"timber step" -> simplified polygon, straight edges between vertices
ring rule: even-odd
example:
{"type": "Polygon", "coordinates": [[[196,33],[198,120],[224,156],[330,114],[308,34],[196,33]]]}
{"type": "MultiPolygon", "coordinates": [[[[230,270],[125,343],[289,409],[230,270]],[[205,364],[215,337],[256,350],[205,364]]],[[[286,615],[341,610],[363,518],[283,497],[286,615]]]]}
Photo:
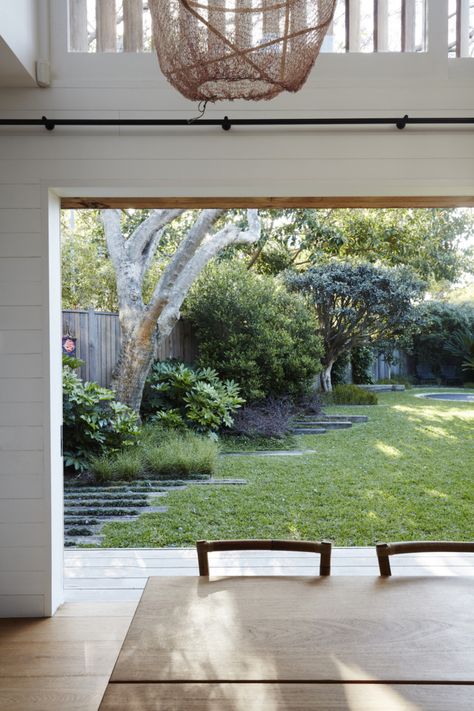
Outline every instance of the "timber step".
{"type": "Polygon", "coordinates": [[[348,421],[325,421],[321,420],[315,421],[306,420],[304,421],[296,421],[296,428],[306,427],[317,428],[323,428],[327,430],[340,429],[346,429],[352,427],[352,422],[348,421]]]}

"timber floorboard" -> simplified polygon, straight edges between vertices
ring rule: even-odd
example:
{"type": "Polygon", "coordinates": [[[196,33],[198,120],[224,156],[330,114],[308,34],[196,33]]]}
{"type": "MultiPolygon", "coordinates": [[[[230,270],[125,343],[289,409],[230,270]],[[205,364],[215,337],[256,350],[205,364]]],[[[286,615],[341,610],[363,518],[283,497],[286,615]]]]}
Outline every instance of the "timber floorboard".
{"type": "Polygon", "coordinates": [[[12,619],[0,620],[0,711],[97,711],[128,628],[136,607],[136,603],[85,602],[63,604],[53,618],[37,619],[12,619]]]}

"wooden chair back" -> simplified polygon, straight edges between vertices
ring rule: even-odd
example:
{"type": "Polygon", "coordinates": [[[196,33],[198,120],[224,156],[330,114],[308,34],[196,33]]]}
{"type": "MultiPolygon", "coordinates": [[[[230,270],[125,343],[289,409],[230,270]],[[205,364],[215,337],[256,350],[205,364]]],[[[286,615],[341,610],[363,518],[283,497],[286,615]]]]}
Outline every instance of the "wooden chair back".
{"type": "Polygon", "coordinates": [[[319,542],[313,541],[271,540],[217,540],[213,541],[201,540],[196,543],[200,576],[209,576],[209,568],[208,553],[215,551],[246,550],[296,551],[301,552],[311,552],[320,554],[320,563],[319,574],[323,576],[330,575],[331,551],[331,543],[326,541],[319,542]]]}
{"type": "Polygon", "coordinates": [[[391,571],[389,557],[393,555],[409,553],[438,552],[474,552],[474,542],[431,541],[413,541],[413,542],[379,543],[376,546],[377,555],[381,576],[391,576],[391,571]]]}

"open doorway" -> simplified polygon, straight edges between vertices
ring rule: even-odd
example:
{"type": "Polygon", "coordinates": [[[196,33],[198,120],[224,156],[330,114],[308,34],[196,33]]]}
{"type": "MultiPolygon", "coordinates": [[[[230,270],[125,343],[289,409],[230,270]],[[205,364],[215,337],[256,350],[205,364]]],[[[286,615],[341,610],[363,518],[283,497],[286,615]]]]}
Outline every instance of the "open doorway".
{"type": "MultiPolygon", "coordinates": [[[[463,201],[434,199],[329,199],[314,201],[186,201],[94,200],[109,209],[124,208],[118,223],[125,244],[157,207],[177,214],[165,227],[156,254],[155,276],[141,286],[145,302],[203,210],[227,210],[207,227],[214,234],[230,225],[242,234],[251,232],[249,207],[260,211],[259,235],[216,251],[212,263],[191,286],[188,299],[178,309],[187,315],[158,344],[158,361],[180,360],[156,367],[141,416],[160,435],[146,434],[146,454],[136,452],[133,429],[123,454],[97,452],[87,478],[69,471],[70,483],[80,486],[66,493],[66,532],[74,530],[77,543],[125,549],[131,578],[137,570],[135,548],[168,549],[150,558],[163,574],[172,569],[193,570],[194,561],[187,549],[202,537],[331,538],[338,546],[369,545],[382,538],[465,538],[462,512],[473,504],[467,474],[472,463],[462,446],[474,416],[470,403],[435,405],[413,396],[437,391],[471,395],[467,352],[456,351],[456,337],[472,325],[468,254],[473,212],[455,207],[463,201]],[[357,314],[365,329],[351,334],[351,344],[325,361],[335,321],[348,327],[341,310],[355,310],[362,278],[367,280],[365,311],[357,314]],[[207,414],[191,391],[175,395],[184,380],[193,378],[203,403],[203,392],[220,393],[228,409],[215,399],[207,414]],[[402,319],[396,328],[374,326],[392,304],[400,305],[405,298],[407,313],[394,309],[393,317],[402,319]],[[315,297],[320,279],[334,308],[326,314],[315,297]],[[377,283],[394,275],[386,305],[377,283]],[[350,386],[327,394],[313,386],[318,378],[326,391],[337,384],[350,386]],[[196,378],[196,369],[213,369],[215,374],[196,378]],[[344,283],[344,295],[326,283],[332,278],[332,286],[344,283]],[[229,378],[237,384],[237,390],[224,389],[229,378]],[[258,312],[262,304],[274,321],[258,312]],[[328,323],[326,343],[321,323],[328,323]],[[416,318],[407,308],[417,304],[416,318]],[[290,345],[283,360],[285,338],[290,345]],[[280,387],[285,378],[290,391],[280,387]],[[302,330],[298,341],[295,324],[302,330]]],[[[119,303],[98,220],[83,199],[64,201],[65,218],[65,232],[73,259],[93,268],[99,300],[80,301],[91,283],[72,268],[62,268],[71,280],[68,308],[64,320],[63,336],[74,345],[85,379],[94,371],[101,387],[113,385],[112,370],[118,357],[119,303]],[[73,239],[81,222],[90,233],[78,252],[73,239]]]]}

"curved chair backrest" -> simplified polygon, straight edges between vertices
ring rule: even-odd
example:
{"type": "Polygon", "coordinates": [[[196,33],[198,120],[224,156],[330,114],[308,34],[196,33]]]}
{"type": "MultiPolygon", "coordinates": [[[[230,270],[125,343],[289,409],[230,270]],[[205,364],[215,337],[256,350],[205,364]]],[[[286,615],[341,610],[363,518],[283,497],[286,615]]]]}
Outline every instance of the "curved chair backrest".
{"type": "Polygon", "coordinates": [[[409,553],[438,552],[470,552],[474,553],[474,542],[431,541],[413,541],[413,542],[379,543],[376,546],[377,555],[381,576],[391,576],[391,570],[389,556],[393,555],[409,553]]]}
{"type": "Polygon", "coordinates": [[[320,554],[320,565],[319,574],[325,576],[330,574],[331,550],[331,543],[326,541],[318,542],[309,541],[263,540],[221,540],[211,541],[201,540],[196,543],[200,576],[209,576],[209,570],[208,553],[215,551],[246,550],[296,551],[303,552],[311,552],[320,554]]]}

